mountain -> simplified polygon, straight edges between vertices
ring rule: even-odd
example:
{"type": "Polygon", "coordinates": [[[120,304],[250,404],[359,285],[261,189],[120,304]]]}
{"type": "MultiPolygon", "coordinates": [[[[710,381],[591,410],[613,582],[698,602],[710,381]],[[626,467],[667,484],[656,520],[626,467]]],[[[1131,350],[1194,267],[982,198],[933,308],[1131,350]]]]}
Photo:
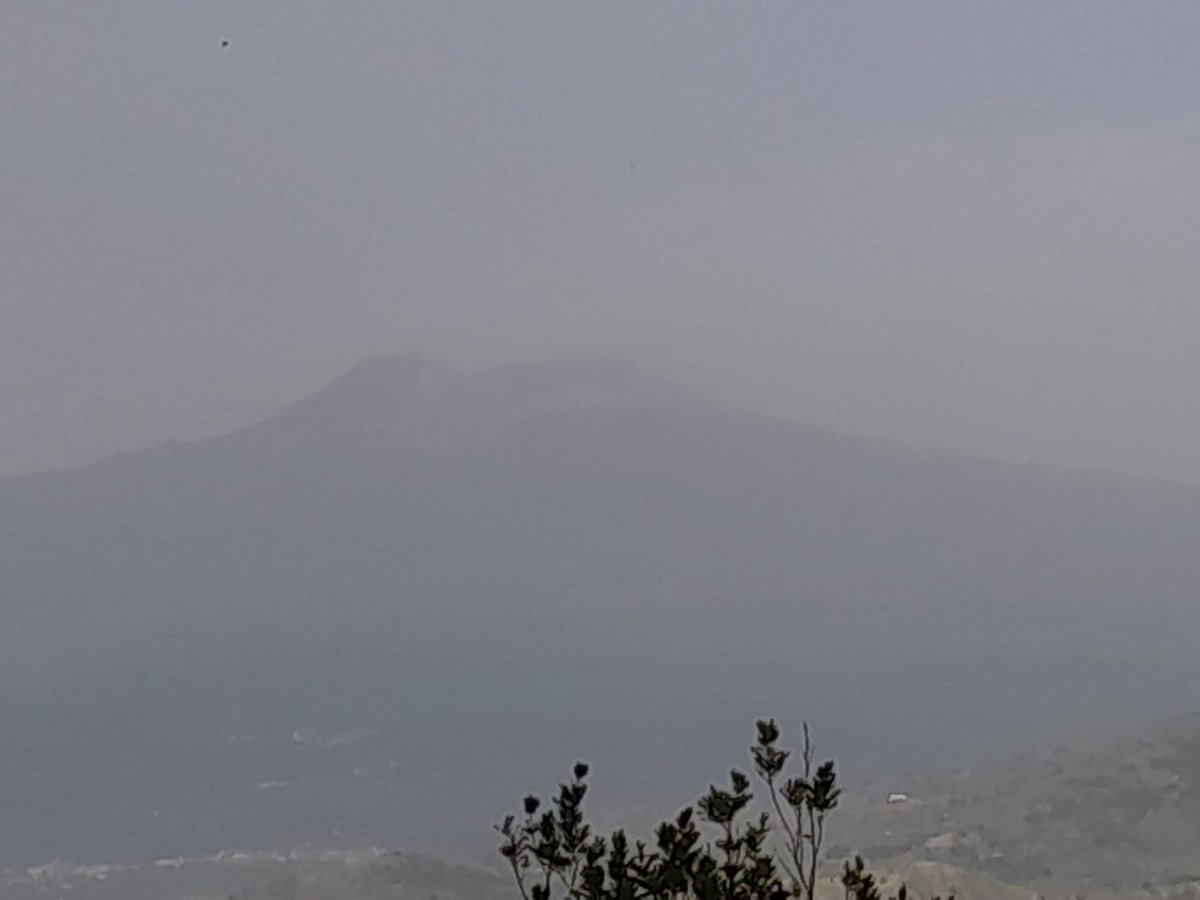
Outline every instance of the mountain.
{"type": "Polygon", "coordinates": [[[1108,476],[1002,465],[833,434],[731,408],[619,363],[529,364],[464,375],[418,357],[372,359],[305,401],[254,427],[213,439],[121,455],[82,470],[0,480],[0,704],[5,724],[0,762],[0,861],[144,859],[241,847],[378,844],[485,852],[491,824],[528,789],[546,789],[580,755],[595,763],[598,812],[683,803],[730,764],[744,764],[754,716],[773,713],[794,730],[808,716],[822,748],[837,754],[852,782],[887,773],[971,764],[1044,735],[1200,706],[1191,639],[1200,623],[1200,491],[1108,476]]]}

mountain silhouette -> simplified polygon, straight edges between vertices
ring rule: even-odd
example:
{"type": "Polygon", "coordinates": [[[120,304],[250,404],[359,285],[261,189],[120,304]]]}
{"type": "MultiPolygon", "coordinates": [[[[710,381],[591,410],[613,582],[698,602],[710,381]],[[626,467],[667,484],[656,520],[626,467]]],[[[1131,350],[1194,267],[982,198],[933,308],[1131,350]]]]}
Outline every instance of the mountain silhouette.
{"type": "Polygon", "coordinates": [[[46,858],[109,859],[357,840],[459,847],[518,796],[581,756],[596,764],[598,794],[614,805],[684,802],[715,760],[739,759],[754,715],[812,720],[823,749],[838,753],[851,780],[879,771],[964,764],[1060,731],[1197,706],[1195,585],[1200,583],[1200,492],[1128,479],[1000,464],[839,435],[735,409],[617,361],[522,364],[466,374],[416,356],[374,358],[279,415],[238,433],[117,456],[81,470],[0,480],[0,699],[7,723],[0,775],[0,853],[13,863],[46,858]]]}

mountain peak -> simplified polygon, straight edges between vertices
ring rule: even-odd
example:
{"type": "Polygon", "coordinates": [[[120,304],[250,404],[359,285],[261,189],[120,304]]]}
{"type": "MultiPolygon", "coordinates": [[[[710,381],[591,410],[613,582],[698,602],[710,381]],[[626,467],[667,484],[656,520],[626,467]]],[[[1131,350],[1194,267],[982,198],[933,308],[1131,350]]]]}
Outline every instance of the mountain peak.
{"type": "Polygon", "coordinates": [[[403,447],[442,450],[461,448],[532,420],[585,410],[643,408],[692,408],[697,401],[691,391],[630,364],[606,359],[508,363],[466,375],[416,352],[372,357],[358,364],[336,380],[261,426],[261,434],[271,433],[297,444],[330,444],[384,451],[403,447]]]}
{"type": "Polygon", "coordinates": [[[330,385],[325,390],[340,386],[357,390],[370,389],[397,390],[426,389],[453,382],[459,377],[450,367],[419,352],[407,352],[373,356],[357,364],[330,385]]]}

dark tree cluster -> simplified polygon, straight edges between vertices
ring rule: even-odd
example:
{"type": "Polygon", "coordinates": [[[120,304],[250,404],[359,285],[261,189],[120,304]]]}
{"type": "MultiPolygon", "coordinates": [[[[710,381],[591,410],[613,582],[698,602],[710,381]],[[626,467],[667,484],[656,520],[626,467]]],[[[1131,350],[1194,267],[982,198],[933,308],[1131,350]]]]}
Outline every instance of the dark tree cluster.
{"type": "MultiPolygon", "coordinates": [[[[500,854],[507,860],[522,900],[815,900],[827,816],[837,807],[840,793],[833,761],[816,764],[807,724],[795,774],[786,774],[794,753],[779,746],[780,732],[774,720],[757,722],[757,739],[751,750],[754,771],[765,790],[765,809],[754,812],[750,777],[734,768],[725,787],[712,786],[697,802],[658,826],[651,841],[631,840],[623,829],[601,837],[587,822],[583,812],[589,766],[580,761],[547,806],[533,794],[525,797],[522,815],[509,815],[496,827],[501,836],[500,854]]],[[[841,880],[847,900],[881,900],[878,885],[860,857],[845,865],[841,880]]],[[[897,900],[907,900],[903,887],[897,900]]]]}

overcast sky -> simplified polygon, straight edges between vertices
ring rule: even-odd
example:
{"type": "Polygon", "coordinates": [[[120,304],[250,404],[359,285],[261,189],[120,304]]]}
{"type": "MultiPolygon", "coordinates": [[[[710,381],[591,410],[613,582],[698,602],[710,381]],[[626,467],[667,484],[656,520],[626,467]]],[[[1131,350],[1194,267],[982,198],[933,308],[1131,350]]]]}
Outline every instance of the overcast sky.
{"type": "Polygon", "coordinates": [[[561,2],[509,4],[186,0],[100,3],[0,1],[0,473],[75,464],[121,449],[225,431],[271,413],[375,352],[417,350],[472,368],[507,359],[619,352],[753,406],[813,423],[1010,459],[1093,466],[1200,482],[1200,4],[1182,3],[671,3],[561,2]]]}

